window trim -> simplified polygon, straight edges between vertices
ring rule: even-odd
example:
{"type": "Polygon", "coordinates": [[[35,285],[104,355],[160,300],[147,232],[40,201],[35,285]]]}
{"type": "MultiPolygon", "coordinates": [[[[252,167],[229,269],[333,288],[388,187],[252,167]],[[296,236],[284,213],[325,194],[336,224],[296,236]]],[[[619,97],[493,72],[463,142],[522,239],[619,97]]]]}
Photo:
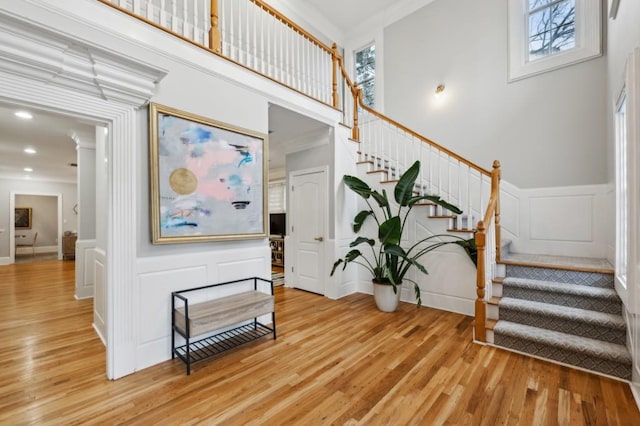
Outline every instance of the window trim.
{"type": "Polygon", "coordinates": [[[623,288],[623,292],[627,290],[629,257],[629,183],[628,157],[629,151],[628,142],[629,144],[628,123],[628,100],[626,85],[621,91],[615,104],[614,111],[615,153],[616,170],[615,174],[616,196],[616,226],[615,275],[618,282],[623,288]]]}
{"type": "Polygon", "coordinates": [[[557,69],[594,58],[602,55],[601,37],[602,29],[602,4],[600,0],[575,0],[576,8],[576,47],[569,50],[532,61],[527,60],[529,47],[527,30],[528,26],[527,19],[527,0],[508,0],[508,81],[511,82],[557,69]]]}

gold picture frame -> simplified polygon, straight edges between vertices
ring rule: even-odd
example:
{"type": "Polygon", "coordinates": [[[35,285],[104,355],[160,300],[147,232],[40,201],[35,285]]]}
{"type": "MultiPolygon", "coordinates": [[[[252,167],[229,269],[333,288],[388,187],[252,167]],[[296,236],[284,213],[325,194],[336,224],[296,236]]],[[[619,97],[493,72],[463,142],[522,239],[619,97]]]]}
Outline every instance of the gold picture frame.
{"type": "Polygon", "coordinates": [[[15,216],[14,225],[15,229],[22,230],[27,230],[32,229],[32,207],[17,207],[13,210],[15,210],[15,216]]]}
{"type": "Polygon", "coordinates": [[[267,139],[266,135],[151,102],[149,109],[149,133],[151,224],[152,244],[161,244],[266,238],[268,231],[267,214],[267,139]]]}

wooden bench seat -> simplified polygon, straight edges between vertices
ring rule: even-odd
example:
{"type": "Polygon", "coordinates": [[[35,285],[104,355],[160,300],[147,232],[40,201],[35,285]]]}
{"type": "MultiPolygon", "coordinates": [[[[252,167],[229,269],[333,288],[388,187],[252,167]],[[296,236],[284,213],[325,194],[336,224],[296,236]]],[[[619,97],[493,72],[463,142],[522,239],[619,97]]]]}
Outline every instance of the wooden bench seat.
{"type": "Polygon", "coordinates": [[[185,362],[188,376],[191,371],[191,364],[219,354],[235,347],[272,334],[276,340],[275,298],[272,280],[255,277],[171,292],[172,328],[171,338],[172,350],[172,358],[178,357],[185,362]],[[237,289],[239,293],[202,301],[204,297],[215,287],[231,286],[237,289]],[[271,313],[271,326],[261,323],[258,318],[271,313]],[[269,286],[270,294],[259,290],[259,282],[261,288],[269,286]],[[180,343],[180,337],[184,339],[184,344],[180,343]]]}
{"type": "Polygon", "coordinates": [[[275,304],[274,296],[258,291],[248,291],[191,305],[189,305],[189,328],[188,333],[185,326],[185,309],[181,307],[176,309],[175,316],[175,325],[178,331],[190,337],[196,336],[207,333],[247,320],[263,315],[273,313],[275,304]]]}

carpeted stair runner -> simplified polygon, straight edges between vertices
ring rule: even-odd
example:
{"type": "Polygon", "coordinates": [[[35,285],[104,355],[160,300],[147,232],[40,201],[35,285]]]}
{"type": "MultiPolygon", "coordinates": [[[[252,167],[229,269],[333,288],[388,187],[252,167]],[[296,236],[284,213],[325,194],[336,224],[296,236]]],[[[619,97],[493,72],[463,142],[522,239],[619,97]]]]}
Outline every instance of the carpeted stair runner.
{"type": "Polygon", "coordinates": [[[494,329],[495,337],[494,344],[526,353],[579,367],[628,380],[631,380],[631,357],[625,346],[619,345],[598,340],[575,336],[570,334],[499,320],[494,329]]]}
{"type": "Polygon", "coordinates": [[[501,282],[502,297],[498,302],[498,320],[493,329],[493,343],[496,345],[627,380],[631,379],[631,357],[626,347],[626,325],[621,315],[622,304],[613,287],[613,275],[599,272],[585,272],[555,268],[545,268],[522,265],[506,265],[506,276],[501,282]]]}

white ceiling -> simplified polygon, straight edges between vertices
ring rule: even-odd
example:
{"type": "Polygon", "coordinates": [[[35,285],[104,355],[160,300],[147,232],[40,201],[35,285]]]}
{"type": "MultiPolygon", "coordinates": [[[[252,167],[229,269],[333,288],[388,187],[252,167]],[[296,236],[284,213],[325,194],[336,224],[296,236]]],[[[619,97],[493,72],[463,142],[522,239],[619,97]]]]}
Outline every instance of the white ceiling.
{"type": "MultiPolygon", "coordinates": [[[[384,11],[390,7],[407,0],[310,0],[306,0],[310,5],[345,34],[350,32],[354,28],[361,22],[384,11]]],[[[288,1],[297,3],[300,0],[290,0],[288,1]]]]}
{"type": "Polygon", "coordinates": [[[69,165],[76,162],[76,155],[75,142],[70,135],[72,131],[78,134],[95,133],[95,128],[91,125],[62,115],[29,108],[22,108],[6,104],[0,104],[0,178],[7,179],[25,179],[70,182],[76,182],[77,168],[69,165]],[[24,120],[13,115],[17,110],[27,110],[34,116],[32,120],[24,120]],[[36,148],[37,153],[33,155],[25,154],[24,149],[28,147],[36,148]],[[33,172],[24,172],[25,167],[33,168],[33,172]]]}

